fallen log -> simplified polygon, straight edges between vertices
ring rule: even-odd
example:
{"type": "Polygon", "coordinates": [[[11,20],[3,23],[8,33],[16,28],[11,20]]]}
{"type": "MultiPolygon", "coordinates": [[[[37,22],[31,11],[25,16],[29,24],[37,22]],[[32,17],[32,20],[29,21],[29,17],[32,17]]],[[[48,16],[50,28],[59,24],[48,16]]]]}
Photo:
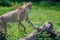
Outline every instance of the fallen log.
{"type": "Polygon", "coordinates": [[[25,38],[21,38],[18,40],[37,40],[37,35],[36,37],[37,31],[38,30],[34,30],[33,32],[26,37],[25,38]]]}
{"type": "Polygon", "coordinates": [[[45,22],[44,25],[40,26],[42,27],[37,28],[37,30],[35,30],[30,34],[26,37],[18,40],[37,40],[37,35],[36,37],[37,33],[39,33],[41,31],[45,32],[46,31],[47,32],[49,37],[54,37],[54,38],[58,35],[54,32],[53,28],[53,24],[50,22],[45,22]]]}

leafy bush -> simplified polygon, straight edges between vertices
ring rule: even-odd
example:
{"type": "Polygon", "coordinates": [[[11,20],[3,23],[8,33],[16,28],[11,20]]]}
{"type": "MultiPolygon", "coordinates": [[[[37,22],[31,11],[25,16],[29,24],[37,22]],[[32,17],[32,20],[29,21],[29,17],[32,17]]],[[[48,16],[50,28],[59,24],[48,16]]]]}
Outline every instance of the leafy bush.
{"type": "Polygon", "coordinates": [[[0,32],[0,40],[6,40],[6,35],[4,33],[0,32]]]}
{"type": "Polygon", "coordinates": [[[55,38],[51,38],[47,36],[49,35],[45,32],[39,32],[37,35],[37,40],[60,40],[60,35],[55,38]]]}
{"type": "Polygon", "coordinates": [[[25,0],[8,0],[11,2],[23,2],[25,0]]]}
{"type": "Polygon", "coordinates": [[[0,1],[0,6],[9,6],[7,7],[11,6],[10,2],[5,0],[1,0],[3,1],[0,1]]]}

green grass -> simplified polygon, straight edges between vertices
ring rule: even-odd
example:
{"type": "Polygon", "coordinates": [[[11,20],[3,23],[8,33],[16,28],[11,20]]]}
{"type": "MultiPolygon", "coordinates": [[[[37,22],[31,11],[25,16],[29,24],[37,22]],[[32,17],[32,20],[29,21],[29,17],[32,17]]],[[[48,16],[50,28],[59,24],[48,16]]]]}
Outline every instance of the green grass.
{"type": "MultiPolygon", "coordinates": [[[[52,22],[54,26],[54,30],[60,32],[60,9],[59,11],[60,7],[59,9],[60,6],[58,5],[54,6],[50,6],[39,4],[34,4],[33,2],[33,6],[31,11],[29,11],[28,15],[29,13],[29,17],[32,23],[37,27],[42,26],[40,25],[44,24],[44,22],[48,21],[52,22]]],[[[26,27],[27,29],[25,33],[21,27],[19,27],[17,23],[13,24],[9,24],[8,22],[7,26],[8,30],[7,36],[8,34],[7,40],[18,40],[19,37],[25,37],[26,36],[34,30],[24,21],[22,22],[26,27]]],[[[1,15],[12,10],[14,10],[14,8],[12,7],[0,7],[0,15],[1,15]]],[[[40,35],[40,37],[41,37],[41,36],[40,35]]]]}

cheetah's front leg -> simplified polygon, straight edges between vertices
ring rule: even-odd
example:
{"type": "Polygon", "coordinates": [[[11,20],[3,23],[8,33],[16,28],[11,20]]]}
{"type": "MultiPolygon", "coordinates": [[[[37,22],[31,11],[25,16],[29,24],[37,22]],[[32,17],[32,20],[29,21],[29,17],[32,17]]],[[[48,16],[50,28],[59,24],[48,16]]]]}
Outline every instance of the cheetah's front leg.
{"type": "Polygon", "coordinates": [[[26,30],[26,29],[24,25],[20,22],[18,25],[22,26],[24,30],[25,32],[26,30]]]}

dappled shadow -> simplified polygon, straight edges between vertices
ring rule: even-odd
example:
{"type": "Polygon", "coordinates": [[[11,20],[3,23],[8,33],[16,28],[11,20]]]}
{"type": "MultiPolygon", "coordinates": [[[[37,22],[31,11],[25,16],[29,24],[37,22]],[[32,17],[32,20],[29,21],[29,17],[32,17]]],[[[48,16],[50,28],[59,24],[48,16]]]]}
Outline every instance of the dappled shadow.
{"type": "Polygon", "coordinates": [[[6,37],[6,35],[4,33],[0,32],[0,40],[7,40],[6,37]]]}

